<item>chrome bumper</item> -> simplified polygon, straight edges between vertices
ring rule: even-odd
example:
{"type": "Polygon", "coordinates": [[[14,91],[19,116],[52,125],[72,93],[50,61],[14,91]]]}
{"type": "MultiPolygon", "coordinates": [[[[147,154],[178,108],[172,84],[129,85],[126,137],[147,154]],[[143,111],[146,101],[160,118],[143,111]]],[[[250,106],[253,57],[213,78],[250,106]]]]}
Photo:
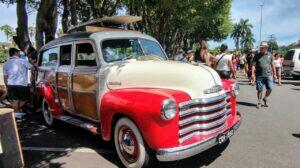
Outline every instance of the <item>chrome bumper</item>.
{"type": "MultiPolygon", "coordinates": [[[[218,135],[216,136],[211,138],[197,143],[185,146],[172,148],[164,149],[159,149],[157,152],[157,159],[162,162],[167,161],[172,161],[184,159],[198,154],[218,144],[218,140],[217,139],[218,135]]],[[[239,127],[241,123],[241,121],[240,119],[237,123],[225,131],[224,132],[232,128],[235,132],[239,127]]]]}

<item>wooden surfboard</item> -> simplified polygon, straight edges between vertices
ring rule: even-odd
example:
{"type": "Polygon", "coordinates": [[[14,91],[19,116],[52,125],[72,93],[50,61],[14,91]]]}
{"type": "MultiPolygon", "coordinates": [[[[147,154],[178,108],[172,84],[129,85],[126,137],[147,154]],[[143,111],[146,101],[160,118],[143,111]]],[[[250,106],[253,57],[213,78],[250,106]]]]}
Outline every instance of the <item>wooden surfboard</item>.
{"type": "Polygon", "coordinates": [[[102,18],[90,20],[90,21],[82,23],[76,26],[72,27],[68,30],[68,33],[72,32],[81,31],[85,31],[87,26],[92,27],[98,27],[96,26],[103,27],[114,28],[119,27],[122,25],[124,25],[134,23],[142,20],[142,17],[136,16],[111,16],[113,17],[102,18]]]}

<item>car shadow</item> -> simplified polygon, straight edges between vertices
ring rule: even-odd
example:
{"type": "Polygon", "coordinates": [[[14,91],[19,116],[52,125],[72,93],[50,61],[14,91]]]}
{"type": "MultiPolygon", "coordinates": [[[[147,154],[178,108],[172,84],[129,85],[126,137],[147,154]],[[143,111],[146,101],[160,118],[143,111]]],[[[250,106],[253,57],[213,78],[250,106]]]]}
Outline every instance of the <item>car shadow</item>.
{"type": "Polygon", "coordinates": [[[296,138],[300,138],[300,134],[292,134],[292,136],[296,138]]]}
{"type": "Polygon", "coordinates": [[[196,168],[209,166],[212,163],[223,154],[221,153],[226,149],[230,142],[230,139],[223,144],[222,145],[218,145],[199,154],[189,158],[183,160],[171,162],[162,162],[155,166],[157,168],[196,168]]]}
{"type": "Polygon", "coordinates": [[[300,91],[300,88],[292,88],[292,90],[300,91]]]}
{"type": "Polygon", "coordinates": [[[256,107],[256,104],[247,102],[242,102],[238,101],[237,104],[243,106],[256,107]]]}

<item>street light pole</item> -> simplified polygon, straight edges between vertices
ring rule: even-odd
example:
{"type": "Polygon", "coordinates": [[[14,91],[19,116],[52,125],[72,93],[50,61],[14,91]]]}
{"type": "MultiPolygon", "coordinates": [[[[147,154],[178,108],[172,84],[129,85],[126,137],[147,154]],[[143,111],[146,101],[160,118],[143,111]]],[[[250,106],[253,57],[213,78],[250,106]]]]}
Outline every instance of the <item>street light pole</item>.
{"type": "Polygon", "coordinates": [[[260,5],[261,9],[261,13],[260,24],[260,42],[261,44],[262,36],[262,11],[264,4],[262,4],[260,5]]]}

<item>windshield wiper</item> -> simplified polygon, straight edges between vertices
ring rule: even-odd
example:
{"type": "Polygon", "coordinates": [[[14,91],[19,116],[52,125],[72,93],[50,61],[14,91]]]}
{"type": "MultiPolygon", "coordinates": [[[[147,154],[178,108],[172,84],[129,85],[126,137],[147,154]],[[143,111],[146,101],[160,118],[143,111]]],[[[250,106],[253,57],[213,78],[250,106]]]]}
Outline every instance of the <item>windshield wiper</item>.
{"type": "Polygon", "coordinates": [[[123,58],[122,61],[134,58],[136,57],[132,55],[131,56],[123,58]]]}

